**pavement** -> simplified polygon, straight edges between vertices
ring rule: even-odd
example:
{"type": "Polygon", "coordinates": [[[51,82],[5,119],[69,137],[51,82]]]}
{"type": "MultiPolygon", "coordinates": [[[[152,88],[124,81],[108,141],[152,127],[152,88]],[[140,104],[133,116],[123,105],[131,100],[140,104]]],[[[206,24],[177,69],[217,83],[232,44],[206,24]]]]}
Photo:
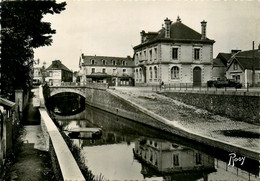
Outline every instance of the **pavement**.
{"type": "Polygon", "coordinates": [[[218,115],[213,114],[205,110],[194,107],[156,93],[151,88],[123,87],[116,87],[113,91],[126,99],[131,101],[156,114],[160,116],[176,123],[186,130],[189,130],[190,132],[194,132],[200,135],[212,138],[248,149],[260,153],[260,130],[259,125],[256,125],[244,122],[233,120],[224,116],[218,115]]]}
{"type": "Polygon", "coordinates": [[[25,109],[24,115],[22,121],[21,121],[24,126],[23,134],[21,140],[22,138],[23,144],[21,150],[18,154],[14,164],[11,167],[10,172],[5,180],[16,181],[39,181],[48,180],[53,177],[53,171],[50,169],[52,168],[49,161],[50,158],[49,153],[44,150],[43,139],[40,123],[40,118],[38,110],[33,104],[34,100],[37,96],[37,89],[34,89],[34,98],[29,100],[29,104],[25,109]]]}

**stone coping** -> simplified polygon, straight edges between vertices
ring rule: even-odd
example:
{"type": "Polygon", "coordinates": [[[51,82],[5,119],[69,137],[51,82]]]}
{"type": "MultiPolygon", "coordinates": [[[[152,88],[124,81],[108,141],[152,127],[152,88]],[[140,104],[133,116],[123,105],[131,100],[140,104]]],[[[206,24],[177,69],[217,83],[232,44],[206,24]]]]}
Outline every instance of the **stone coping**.
{"type": "Polygon", "coordinates": [[[41,120],[44,121],[46,128],[52,142],[58,161],[62,174],[64,180],[67,181],[85,181],[85,179],[80,170],[74,158],[67,145],[56,126],[53,122],[51,118],[49,116],[47,112],[44,108],[39,108],[39,111],[41,116],[41,120]]]}

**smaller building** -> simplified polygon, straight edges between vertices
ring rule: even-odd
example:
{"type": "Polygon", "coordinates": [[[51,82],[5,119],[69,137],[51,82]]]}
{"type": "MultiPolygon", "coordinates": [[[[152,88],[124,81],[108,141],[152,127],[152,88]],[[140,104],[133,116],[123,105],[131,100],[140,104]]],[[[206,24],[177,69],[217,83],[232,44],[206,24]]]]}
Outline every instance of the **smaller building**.
{"type": "Polygon", "coordinates": [[[212,76],[213,80],[221,79],[225,77],[226,77],[226,71],[229,59],[231,58],[232,54],[233,53],[219,53],[215,59],[213,59],[213,67],[212,76]]]}
{"type": "Polygon", "coordinates": [[[89,82],[96,83],[94,82],[108,83],[109,86],[130,86],[134,85],[133,76],[134,66],[134,62],[130,56],[124,57],[118,57],[98,56],[94,56],[86,55],[82,54],[79,61],[80,72],[79,73],[80,78],[80,82],[89,82]]]}
{"type": "Polygon", "coordinates": [[[43,83],[43,75],[42,71],[43,67],[40,66],[40,60],[38,59],[34,61],[33,68],[33,85],[35,85],[43,83]]]}
{"type": "Polygon", "coordinates": [[[226,71],[226,77],[229,79],[234,79],[238,82],[242,83],[244,87],[245,86],[260,86],[260,46],[259,44],[258,50],[254,50],[242,51],[238,52],[231,57],[226,71]]]}
{"type": "Polygon", "coordinates": [[[51,62],[53,63],[46,69],[47,75],[47,77],[45,79],[48,84],[51,85],[57,86],[62,84],[62,82],[72,82],[73,80],[73,72],[70,70],[64,65],[62,63],[60,60],[56,60],[51,62]]]}

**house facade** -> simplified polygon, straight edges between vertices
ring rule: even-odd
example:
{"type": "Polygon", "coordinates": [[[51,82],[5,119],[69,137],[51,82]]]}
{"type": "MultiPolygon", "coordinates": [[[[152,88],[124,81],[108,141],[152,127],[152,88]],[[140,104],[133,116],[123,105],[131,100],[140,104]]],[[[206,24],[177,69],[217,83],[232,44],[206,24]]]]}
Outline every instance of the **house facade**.
{"type": "Polygon", "coordinates": [[[33,68],[33,84],[35,85],[43,83],[43,76],[42,71],[43,67],[40,66],[40,60],[38,59],[34,61],[33,68]]]}
{"type": "Polygon", "coordinates": [[[90,82],[94,83],[97,82],[108,83],[109,86],[133,86],[134,84],[133,73],[134,67],[134,63],[131,57],[130,56],[124,57],[118,57],[98,56],[94,56],[86,55],[82,54],[79,61],[80,72],[79,73],[80,78],[80,82],[90,82]]]}
{"type": "Polygon", "coordinates": [[[260,46],[259,44],[258,50],[254,50],[242,51],[238,52],[231,57],[229,61],[229,64],[226,71],[226,77],[229,79],[233,79],[237,81],[238,82],[242,83],[242,85],[246,87],[249,86],[260,86],[260,46]]]}
{"type": "Polygon", "coordinates": [[[60,60],[56,60],[51,62],[53,63],[46,69],[47,77],[46,76],[45,81],[50,85],[57,86],[62,84],[62,82],[72,82],[73,80],[73,72],[69,70],[66,66],[62,64],[60,60]]]}
{"type": "Polygon", "coordinates": [[[183,24],[179,16],[174,24],[170,19],[166,18],[164,21],[164,27],[157,32],[149,32],[141,31],[141,43],[133,48],[134,50],[135,74],[135,81],[136,85],[157,85],[163,82],[167,84],[173,84],[188,83],[194,85],[200,85],[212,79],[213,51],[213,45],[215,41],[211,40],[206,37],[206,21],[201,21],[201,34],[183,24]]]}

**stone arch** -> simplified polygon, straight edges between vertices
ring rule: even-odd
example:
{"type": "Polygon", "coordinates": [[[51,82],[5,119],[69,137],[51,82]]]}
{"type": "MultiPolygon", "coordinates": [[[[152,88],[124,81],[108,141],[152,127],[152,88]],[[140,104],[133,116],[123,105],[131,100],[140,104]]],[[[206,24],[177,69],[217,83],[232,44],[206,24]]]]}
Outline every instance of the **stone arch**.
{"type": "Polygon", "coordinates": [[[74,93],[80,95],[85,98],[86,98],[85,89],[81,90],[83,89],[77,88],[52,88],[50,91],[50,97],[51,97],[57,94],[62,93],[67,93],[65,92],[74,93]]]}

